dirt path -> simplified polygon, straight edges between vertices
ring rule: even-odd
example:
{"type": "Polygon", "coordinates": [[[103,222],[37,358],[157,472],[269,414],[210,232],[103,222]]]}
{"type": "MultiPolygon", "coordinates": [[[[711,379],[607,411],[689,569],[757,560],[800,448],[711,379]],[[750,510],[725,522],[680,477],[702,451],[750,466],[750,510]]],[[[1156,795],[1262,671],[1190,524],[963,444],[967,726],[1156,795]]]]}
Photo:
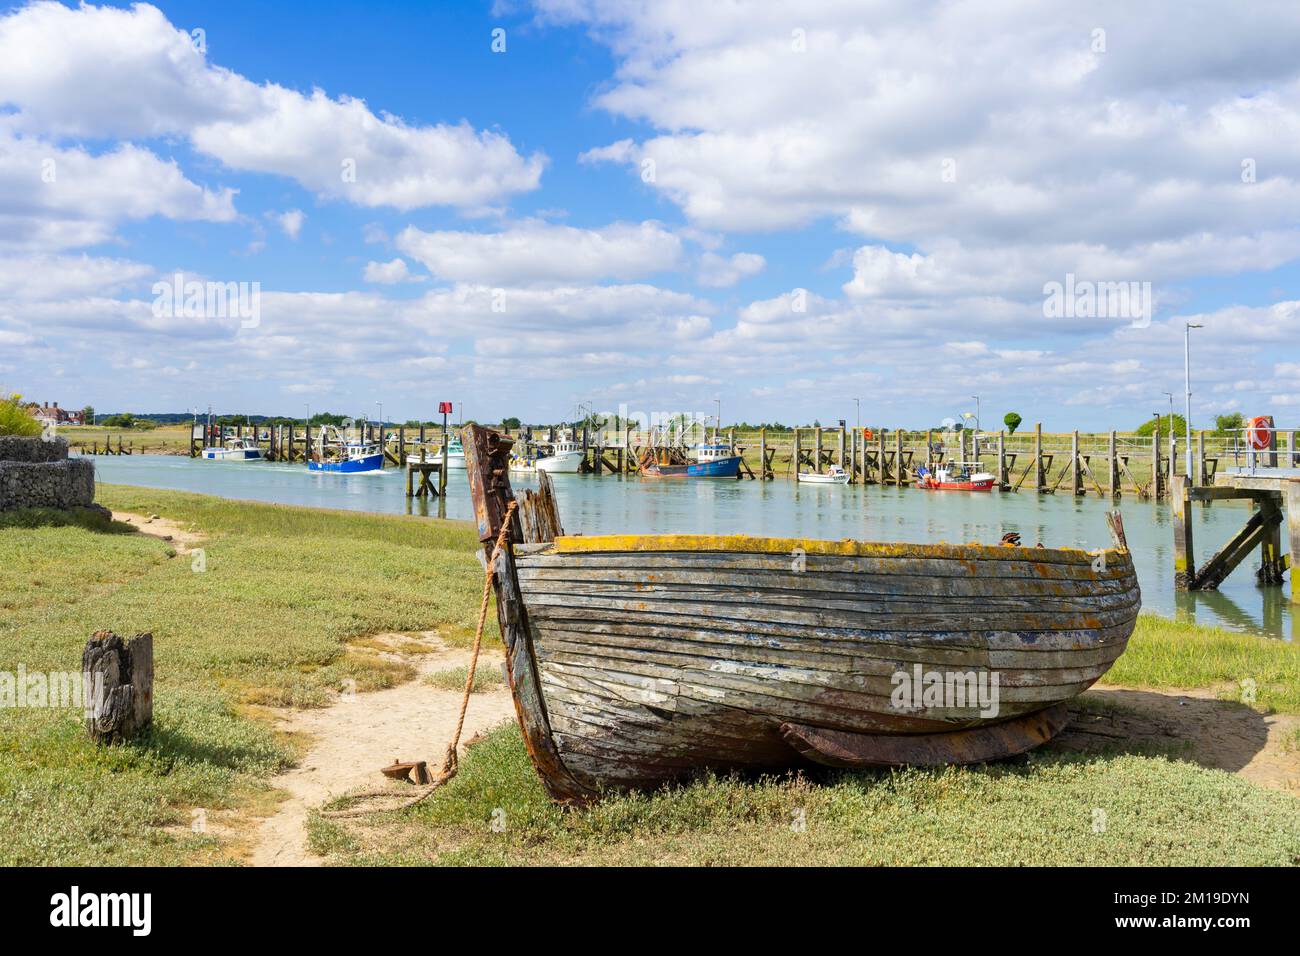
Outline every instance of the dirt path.
{"type": "Polygon", "coordinates": [[[195,546],[206,538],[203,534],[182,527],[174,521],[155,515],[143,515],[122,511],[113,511],[112,516],[113,520],[130,524],[135,527],[138,533],[157,538],[170,544],[177,553],[182,555],[191,553],[195,546]]]}
{"type": "Polygon", "coordinates": [[[1256,784],[1300,795],[1300,751],[1294,747],[1296,729],[1300,727],[1300,715],[1264,714],[1242,704],[1219,700],[1212,689],[1130,689],[1098,684],[1085,694],[1086,707],[1072,707],[1071,722],[1052,744],[1073,750],[1092,751],[1109,748],[1138,749],[1145,747],[1173,748],[1174,754],[1205,767],[1233,772],[1256,784]]]}
{"type": "MultiPolygon", "coordinates": [[[[273,784],[289,793],[274,814],[262,820],[256,828],[247,861],[257,866],[318,866],[321,862],[306,846],[305,826],[309,811],[333,796],[384,784],[378,769],[396,760],[428,760],[430,772],[436,772],[453,733],[461,701],[461,692],[437,689],[423,680],[429,673],[469,664],[469,650],[447,648],[433,631],[414,635],[381,635],[373,640],[385,641],[418,669],[416,679],[387,690],[343,696],[331,707],[286,712],[275,729],[309,736],[313,742],[298,766],[273,779],[273,784]],[[433,653],[406,655],[400,649],[405,640],[438,647],[433,653]]],[[[475,735],[515,716],[510,692],[500,687],[471,696],[461,744],[475,735]]],[[[495,649],[479,658],[479,671],[499,671],[502,657],[495,649]]]]}

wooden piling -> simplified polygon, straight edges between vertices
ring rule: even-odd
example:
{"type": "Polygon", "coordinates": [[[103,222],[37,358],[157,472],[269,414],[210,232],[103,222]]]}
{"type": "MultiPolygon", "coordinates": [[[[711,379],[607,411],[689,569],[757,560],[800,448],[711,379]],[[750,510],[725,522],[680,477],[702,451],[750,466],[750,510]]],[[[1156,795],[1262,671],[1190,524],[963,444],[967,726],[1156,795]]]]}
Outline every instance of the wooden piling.
{"type": "Polygon", "coordinates": [[[1175,588],[1182,591],[1190,590],[1197,576],[1194,561],[1192,503],[1187,480],[1184,476],[1180,476],[1171,481],[1170,498],[1173,523],[1175,588]]]}
{"type": "Polygon", "coordinates": [[[1034,491],[1042,493],[1045,488],[1045,478],[1042,455],[1042,428],[1041,423],[1036,423],[1033,442],[1033,451],[1034,491]]]}

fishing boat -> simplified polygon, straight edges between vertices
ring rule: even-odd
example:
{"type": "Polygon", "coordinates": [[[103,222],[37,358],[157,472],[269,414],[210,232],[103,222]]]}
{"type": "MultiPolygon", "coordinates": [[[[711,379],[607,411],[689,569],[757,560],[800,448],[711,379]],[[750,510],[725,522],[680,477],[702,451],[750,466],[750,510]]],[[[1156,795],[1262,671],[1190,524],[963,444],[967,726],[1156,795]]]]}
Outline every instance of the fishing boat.
{"type": "Polygon", "coordinates": [[[996,481],[996,476],[990,473],[978,470],[980,466],[976,463],[956,463],[952,465],[937,465],[932,473],[925,465],[917,469],[915,486],[924,490],[944,491],[963,491],[986,492],[991,491],[996,481]]]}
{"type": "Polygon", "coordinates": [[[344,474],[382,473],[384,457],[382,446],[375,442],[366,442],[345,439],[337,429],[333,430],[334,439],[327,438],[328,427],[321,427],[318,441],[308,463],[308,470],[312,472],[344,474]]]}
{"type": "Polygon", "coordinates": [[[1138,585],[1118,518],[1113,521],[1117,547],[1097,552],[973,544],[901,544],[711,535],[564,535],[548,475],[516,501],[505,466],[512,440],[476,425],[465,430],[469,482],[480,540],[490,549],[510,518],[493,580],[510,684],[527,750],[551,797],[563,802],[587,802],[609,789],[651,788],[707,770],[768,772],[814,765],[861,767],[974,763],[1021,753],[1052,738],[1067,723],[1067,703],[1101,677],[1125,648],[1141,607],[1138,585]]]}
{"type": "Polygon", "coordinates": [[[555,442],[551,454],[538,458],[535,470],[552,474],[563,473],[578,473],[585,458],[582,445],[570,438],[555,442]]]}
{"type": "Polygon", "coordinates": [[[465,457],[461,441],[453,438],[447,446],[446,459],[448,470],[458,469],[462,470],[466,468],[465,457]]]}
{"type": "Polygon", "coordinates": [[[849,483],[850,477],[847,471],[838,465],[834,465],[825,473],[817,473],[799,472],[796,477],[799,483],[845,485],[849,483]]]}
{"type": "Polygon", "coordinates": [[[649,477],[666,478],[737,478],[742,457],[734,453],[727,443],[699,443],[693,448],[693,461],[675,463],[658,458],[652,458],[641,466],[641,474],[649,477]]]}
{"type": "Polygon", "coordinates": [[[202,451],[202,459],[243,462],[250,461],[259,461],[264,459],[262,451],[252,438],[228,438],[218,447],[205,447],[202,451]]]}

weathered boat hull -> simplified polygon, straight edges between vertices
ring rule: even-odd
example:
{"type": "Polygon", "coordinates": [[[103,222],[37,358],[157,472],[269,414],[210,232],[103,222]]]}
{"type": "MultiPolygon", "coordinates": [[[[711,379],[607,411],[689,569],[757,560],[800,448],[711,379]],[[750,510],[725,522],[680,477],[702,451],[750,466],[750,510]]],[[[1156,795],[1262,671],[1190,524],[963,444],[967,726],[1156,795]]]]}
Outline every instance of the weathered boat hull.
{"type": "MultiPolygon", "coordinates": [[[[1141,601],[1129,554],[964,545],[904,545],[696,535],[563,537],[545,482],[541,493],[527,492],[511,533],[516,546],[497,565],[498,608],[520,723],[535,764],[553,797],[586,801],[607,788],[652,787],[703,770],[775,770],[814,763],[842,766],[974,762],[1016,753],[1036,746],[1061,728],[1065,702],[1094,683],[1126,648],[1141,601]]],[[[480,536],[487,542],[501,526],[510,497],[507,472],[498,465],[508,441],[470,428],[465,441],[480,536]]]]}

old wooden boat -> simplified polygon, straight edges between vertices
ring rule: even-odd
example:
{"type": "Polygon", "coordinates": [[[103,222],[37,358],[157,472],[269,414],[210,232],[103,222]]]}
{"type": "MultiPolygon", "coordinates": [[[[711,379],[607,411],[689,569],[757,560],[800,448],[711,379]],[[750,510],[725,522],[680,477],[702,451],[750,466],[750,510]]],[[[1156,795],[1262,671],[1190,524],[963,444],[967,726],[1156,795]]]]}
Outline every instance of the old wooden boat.
{"type": "MultiPolygon", "coordinates": [[[[1051,738],[1066,723],[1066,702],[1095,682],[1124,651],[1141,602],[1131,559],[1123,547],[1098,552],[973,545],[921,545],[697,535],[565,536],[546,477],[540,490],[522,493],[494,579],[511,689],[530,756],[552,797],[566,801],[588,801],[608,788],[653,787],[704,769],[765,771],[815,764],[850,767],[979,762],[1022,752],[1051,738]]],[[[507,469],[511,439],[473,425],[463,435],[479,537],[490,549],[514,500],[507,469]]]]}

